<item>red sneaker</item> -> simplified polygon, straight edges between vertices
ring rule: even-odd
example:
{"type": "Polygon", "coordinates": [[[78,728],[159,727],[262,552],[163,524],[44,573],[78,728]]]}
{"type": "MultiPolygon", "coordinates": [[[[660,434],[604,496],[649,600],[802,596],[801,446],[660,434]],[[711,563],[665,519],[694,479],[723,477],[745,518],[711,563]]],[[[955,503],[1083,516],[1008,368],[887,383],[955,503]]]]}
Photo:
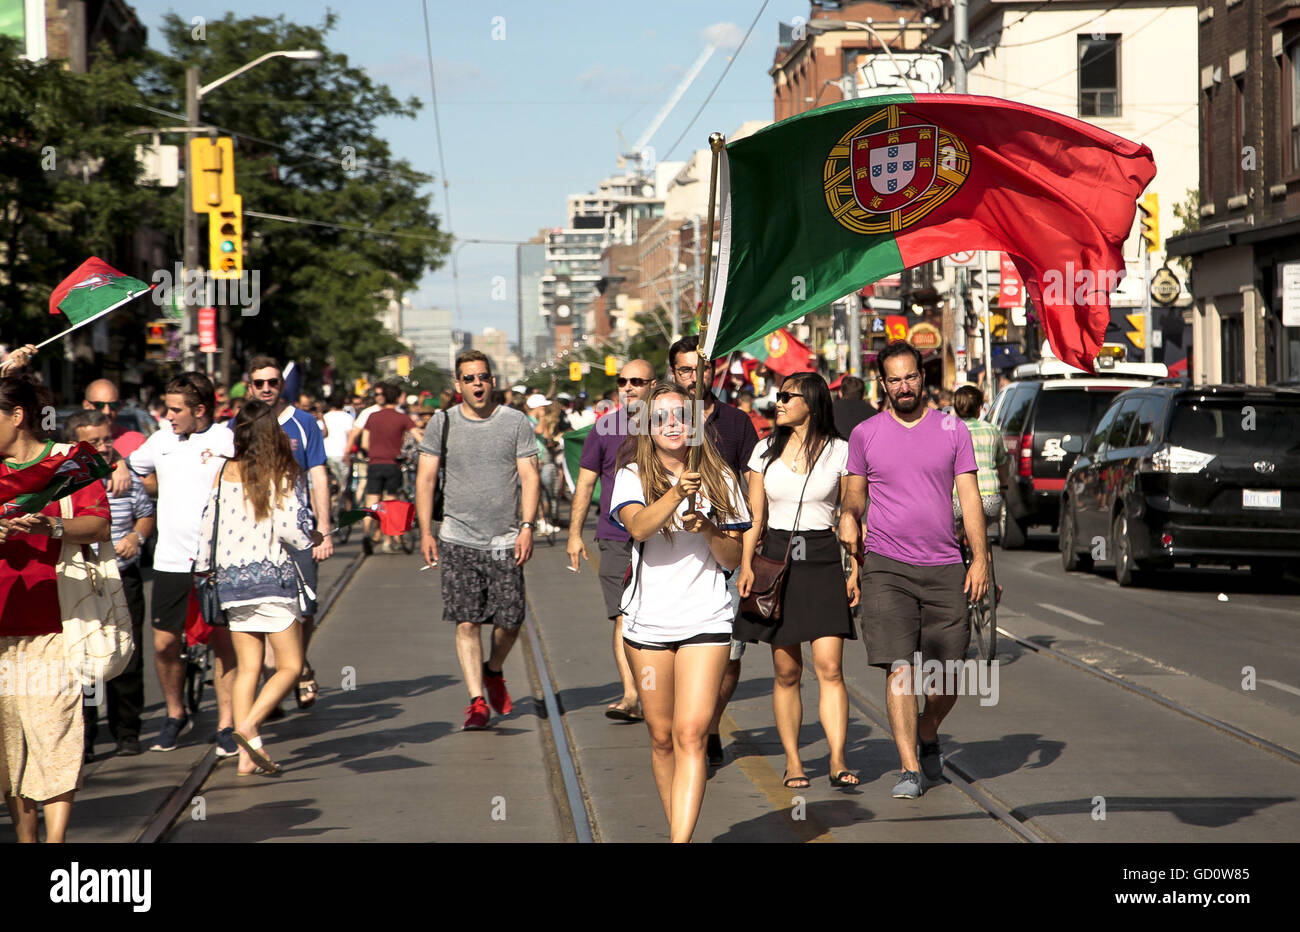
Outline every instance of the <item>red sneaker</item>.
{"type": "Polygon", "coordinates": [[[508,715],[512,710],[512,701],[506,687],[504,676],[488,676],[485,664],[483,679],[486,692],[493,709],[500,715],[508,715]]]}
{"type": "Polygon", "coordinates": [[[490,712],[484,700],[480,697],[473,700],[465,710],[467,717],[463,726],[463,730],[482,730],[486,728],[490,718],[490,712]]]}

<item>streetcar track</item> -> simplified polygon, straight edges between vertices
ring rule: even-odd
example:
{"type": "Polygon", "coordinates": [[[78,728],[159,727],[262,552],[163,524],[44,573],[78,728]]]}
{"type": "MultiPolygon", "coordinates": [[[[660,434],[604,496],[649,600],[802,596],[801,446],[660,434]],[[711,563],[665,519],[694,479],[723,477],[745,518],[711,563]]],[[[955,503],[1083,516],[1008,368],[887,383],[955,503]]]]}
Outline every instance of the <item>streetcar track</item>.
{"type": "MultiPolygon", "coordinates": [[[[168,796],[133,840],[133,843],[157,843],[163,840],[182,811],[186,808],[214,770],[218,762],[215,744],[193,766],[185,778],[168,796]]],[[[354,557],[352,562],[334,583],[325,599],[319,603],[314,627],[317,632],[324,624],[332,607],[366,558],[364,550],[354,557]]]]}

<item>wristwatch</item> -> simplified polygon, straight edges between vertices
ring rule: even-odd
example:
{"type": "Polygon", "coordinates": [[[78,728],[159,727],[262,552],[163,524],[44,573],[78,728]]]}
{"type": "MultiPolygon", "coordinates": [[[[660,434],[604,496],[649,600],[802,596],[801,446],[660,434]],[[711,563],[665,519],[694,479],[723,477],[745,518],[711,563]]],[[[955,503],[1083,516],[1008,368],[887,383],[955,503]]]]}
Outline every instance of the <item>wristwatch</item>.
{"type": "Polygon", "coordinates": [[[531,530],[535,527],[534,526],[533,522],[526,521],[521,523],[521,530],[525,528],[531,530]]]}
{"type": "Polygon", "coordinates": [[[64,527],[61,517],[53,517],[53,526],[49,536],[52,538],[62,538],[64,534],[64,527]]]}

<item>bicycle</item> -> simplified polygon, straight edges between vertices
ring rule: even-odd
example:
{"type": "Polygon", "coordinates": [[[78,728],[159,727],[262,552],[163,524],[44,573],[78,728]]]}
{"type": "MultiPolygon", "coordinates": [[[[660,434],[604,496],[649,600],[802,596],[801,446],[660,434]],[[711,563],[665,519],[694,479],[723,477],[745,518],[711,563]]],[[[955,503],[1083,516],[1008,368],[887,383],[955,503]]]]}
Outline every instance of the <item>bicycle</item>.
{"type": "Polygon", "coordinates": [[[331,504],[331,525],[335,530],[339,544],[346,544],[352,535],[352,525],[341,526],[342,515],[353,507],[351,489],[343,490],[332,470],[329,474],[329,492],[331,504]]]}
{"type": "MultiPolygon", "coordinates": [[[[398,464],[401,470],[401,486],[398,496],[399,500],[411,503],[414,507],[416,476],[418,465],[418,453],[414,452],[410,454],[404,454],[398,457],[398,464]]],[[[399,537],[399,543],[404,553],[409,554],[414,553],[419,541],[418,520],[399,537]]]]}
{"type": "MultiPolygon", "coordinates": [[[[985,595],[978,601],[968,601],[967,610],[967,617],[971,627],[971,636],[975,644],[979,659],[990,663],[996,656],[997,634],[997,605],[999,601],[991,547],[988,551],[988,564],[989,584],[985,595]]],[[[963,564],[968,570],[974,557],[963,529],[959,529],[959,540],[963,564]]]]}

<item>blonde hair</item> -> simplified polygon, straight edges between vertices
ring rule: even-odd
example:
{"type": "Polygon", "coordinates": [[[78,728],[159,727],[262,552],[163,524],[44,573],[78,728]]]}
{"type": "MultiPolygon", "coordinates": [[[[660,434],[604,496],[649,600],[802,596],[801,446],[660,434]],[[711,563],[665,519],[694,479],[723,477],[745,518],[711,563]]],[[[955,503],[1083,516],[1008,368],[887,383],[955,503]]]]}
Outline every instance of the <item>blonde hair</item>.
{"type": "MultiPolygon", "coordinates": [[[[655,402],[665,395],[681,396],[690,406],[691,394],[678,385],[670,383],[658,383],[645,400],[635,437],[635,452],[634,457],[647,506],[667,495],[673,484],[670,474],[661,461],[650,430],[655,402]]],[[[714,508],[717,518],[738,518],[740,513],[732,493],[733,486],[725,480],[731,469],[721,457],[701,419],[699,424],[692,422],[688,424],[692,431],[700,431],[701,454],[699,468],[704,495],[714,508]]],[[[675,514],[660,531],[670,543],[674,528],[680,528],[679,517],[675,514]]]]}

